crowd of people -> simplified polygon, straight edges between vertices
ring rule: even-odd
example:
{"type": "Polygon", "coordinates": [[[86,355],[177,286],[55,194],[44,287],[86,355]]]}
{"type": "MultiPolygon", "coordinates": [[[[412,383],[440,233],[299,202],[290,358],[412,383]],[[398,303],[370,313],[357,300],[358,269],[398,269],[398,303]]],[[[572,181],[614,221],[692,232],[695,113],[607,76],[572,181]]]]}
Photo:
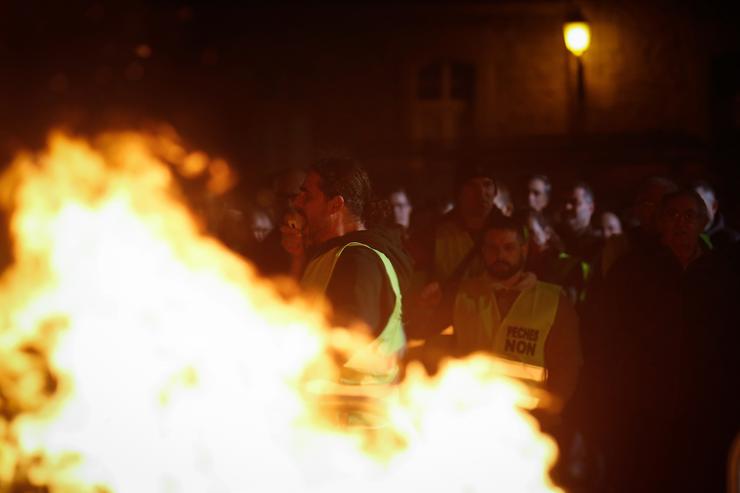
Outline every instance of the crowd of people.
{"type": "Polygon", "coordinates": [[[740,235],[726,224],[715,191],[709,183],[678,184],[666,177],[650,177],[635,190],[629,216],[598,210],[595,193],[586,181],[556,191],[547,175],[530,176],[523,191],[506,187],[490,168],[476,164],[458,167],[452,207],[441,200],[435,208],[415,208],[403,187],[389,187],[378,197],[363,166],[345,157],[320,160],[306,171],[290,170],[275,178],[271,213],[255,207],[241,213],[240,222],[230,222],[224,231],[240,226],[240,235],[223,234],[224,242],[250,259],[264,276],[287,275],[297,278],[305,289],[320,290],[331,303],[336,323],[348,326],[360,324],[370,332],[373,343],[347,356],[343,366],[343,385],[388,385],[397,380],[406,362],[419,360],[433,373],[444,359],[482,351],[517,364],[520,378],[549,392],[551,403],[536,415],[544,429],[557,438],[561,455],[553,477],[572,491],[725,491],[728,454],[740,426],[740,399],[734,398],[740,382],[740,359],[734,355],[740,341],[740,313],[733,298],[740,285],[740,235]]]}

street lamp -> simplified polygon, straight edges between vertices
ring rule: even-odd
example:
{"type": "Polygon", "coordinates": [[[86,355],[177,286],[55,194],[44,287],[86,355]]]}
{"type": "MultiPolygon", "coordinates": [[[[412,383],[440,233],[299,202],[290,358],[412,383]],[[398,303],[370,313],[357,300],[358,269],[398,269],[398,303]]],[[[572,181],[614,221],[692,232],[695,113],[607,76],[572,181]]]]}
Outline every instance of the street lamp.
{"type": "Polygon", "coordinates": [[[580,13],[578,13],[566,20],[563,26],[563,32],[565,44],[568,50],[580,59],[581,55],[587,51],[590,45],[590,29],[589,25],[580,13]]]}
{"type": "Polygon", "coordinates": [[[563,25],[563,35],[566,48],[574,55],[576,61],[577,95],[577,124],[579,127],[583,125],[585,98],[584,68],[582,59],[582,55],[587,51],[590,45],[590,26],[578,8],[567,17],[563,25]]]}

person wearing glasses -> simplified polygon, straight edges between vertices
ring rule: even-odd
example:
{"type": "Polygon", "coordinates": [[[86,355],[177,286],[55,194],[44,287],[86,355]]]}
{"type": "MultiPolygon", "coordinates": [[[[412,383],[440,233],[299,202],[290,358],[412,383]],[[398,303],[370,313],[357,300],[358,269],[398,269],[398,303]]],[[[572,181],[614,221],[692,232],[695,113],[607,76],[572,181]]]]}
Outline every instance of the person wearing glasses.
{"type": "Polygon", "coordinates": [[[682,394],[685,383],[680,376],[692,352],[687,331],[686,310],[694,301],[686,293],[711,287],[714,281],[714,256],[701,237],[709,218],[707,209],[700,195],[691,188],[665,194],[655,210],[655,226],[657,241],[651,246],[633,250],[617,261],[606,276],[598,310],[600,317],[590,328],[599,332],[592,334],[592,359],[586,366],[597,374],[594,401],[598,402],[601,449],[605,451],[608,478],[613,491],[684,491],[669,487],[676,478],[677,438],[682,432],[680,425],[682,394]]]}
{"type": "Polygon", "coordinates": [[[693,261],[700,257],[707,247],[701,240],[701,235],[709,221],[709,214],[703,198],[695,190],[683,190],[666,195],[663,199],[657,215],[657,226],[660,240],[662,245],[668,248],[685,271],[693,261]]]}
{"type": "Polygon", "coordinates": [[[635,196],[631,211],[636,224],[624,229],[623,234],[614,236],[606,240],[601,257],[601,261],[597,267],[595,274],[605,276],[617,260],[633,250],[640,250],[653,247],[657,241],[657,234],[655,221],[656,211],[660,202],[665,195],[678,190],[677,185],[670,179],[658,176],[654,176],[645,180],[639,187],[635,196]]]}

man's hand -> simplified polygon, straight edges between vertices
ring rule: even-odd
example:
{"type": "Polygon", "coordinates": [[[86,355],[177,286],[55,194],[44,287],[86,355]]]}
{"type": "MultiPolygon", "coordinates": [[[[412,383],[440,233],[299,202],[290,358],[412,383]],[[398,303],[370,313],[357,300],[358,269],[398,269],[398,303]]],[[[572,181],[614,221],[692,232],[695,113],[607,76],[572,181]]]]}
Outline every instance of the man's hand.
{"type": "Polygon", "coordinates": [[[292,277],[296,279],[300,279],[305,265],[305,255],[306,243],[304,235],[305,229],[305,222],[304,217],[296,213],[289,213],[285,215],[283,223],[280,228],[281,232],[281,244],[285,251],[288,252],[291,258],[290,272],[292,277]]]}
{"type": "Polygon", "coordinates": [[[301,231],[286,224],[283,224],[280,229],[282,237],[281,238],[281,244],[285,251],[289,253],[293,257],[304,255],[305,248],[303,235],[301,231]]]}
{"type": "Polygon", "coordinates": [[[281,228],[281,243],[284,249],[293,257],[302,257],[305,252],[305,240],[304,236],[305,228],[305,221],[302,215],[295,212],[289,212],[284,216],[281,228]]]}

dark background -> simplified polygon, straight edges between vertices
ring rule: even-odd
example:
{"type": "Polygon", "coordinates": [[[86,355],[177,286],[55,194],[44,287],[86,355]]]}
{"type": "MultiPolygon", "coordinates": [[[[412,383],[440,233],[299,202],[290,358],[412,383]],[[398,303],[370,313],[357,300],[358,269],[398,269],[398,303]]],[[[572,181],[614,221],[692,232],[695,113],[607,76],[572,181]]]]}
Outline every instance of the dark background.
{"type": "Polygon", "coordinates": [[[563,46],[562,22],[575,5],[572,1],[506,1],[397,4],[376,2],[324,4],[298,3],[246,4],[220,1],[162,2],[11,2],[0,5],[0,151],[4,164],[18,147],[40,147],[49,129],[57,125],[85,133],[158,121],[172,123],[188,145],[225,158],[239,171],[245,191],[261,186],[276,169],[306,164],[326,150],[344,150],[364,160],[380,184],[405,183],[416,201],[448,192],[455,165],[464,159],[487,160],[513,189],[529,171],[549,172],[557,185],[582,177],[594,183],[600,206],[623,210],[636,183],[649,174],[669,174],[682,181],[705,176],[716,182],[732,221],[737,223],[740,200],[735,193],[740,182],[740,37],[737,18],[729,3],[689,1],[582,1],[577,4],[592,25],[591,49],[583,56],[586,98],[579,114],[574,59],[563,46]]]}

